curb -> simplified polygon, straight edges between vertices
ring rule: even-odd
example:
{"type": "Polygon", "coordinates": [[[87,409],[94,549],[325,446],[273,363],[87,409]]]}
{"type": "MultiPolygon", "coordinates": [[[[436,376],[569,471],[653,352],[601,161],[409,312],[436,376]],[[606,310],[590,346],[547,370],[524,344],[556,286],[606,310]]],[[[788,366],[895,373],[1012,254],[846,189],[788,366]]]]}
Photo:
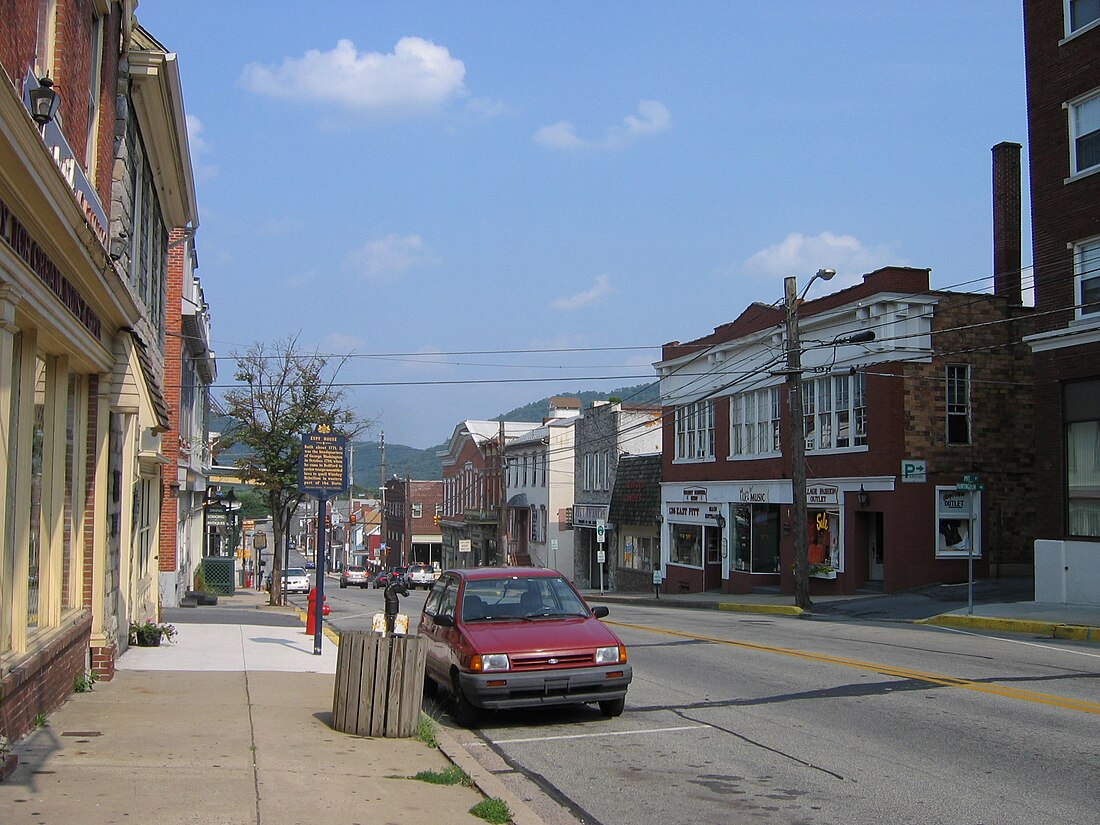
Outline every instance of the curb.
{"type": "Polygon", "coordinates": [[[436,725],[435,732],[440,751],[453,763],[468,775],[476,788],[488,798],[497,798],[506,804],[510,811],[512,825],[544,825],[543,821],[525,802],[512,791],[497,777],[485,768],[456,740],[442,726],[436,725]]]}
{"type": "Polygon", "coordinates": [[[739,603],[716,601],[691,601],[679,600],[674,597],[662,599],[652,598],[626,598],[603,595],[584,595],[585,601],[602,603],[664,607],[671,607],[684,609],[711,610],[746,613],[794,616],[798,617],[808,615],[807,611],[794,605],[762,603],[739,603]]]}
{"type": "Polygon", "coordinates": [[[796,616],[802,616],[806,611],[794,605],[756,604],[732,603],[721,603],[717,606],[719,611],[796,616]]]}
{"type": "Polygon", "coordinates": [[[1087,626],[1071,625],[1056,622],[1035,620],[1022,620],[954,614],[942,614],[925,619],[915,620],[915,624],[960,628],[980,629],[1046,636],[1059,639],[1081,641],[1100,644],[1100,628],[1087,626]]]}
{"type": "MultiPolygon", "coordinates": [[[[486,769],[456,740],[442,726],[435,724],[435,732],[441,753],[469,776],[475,787],[487,798],[497,798],[505,803],[511,813],[511,821],[513,825],[544,825],[543,820],[528,806],[526,802],[505,786],[503,782],[486,769]]],[[[338,647],[340,635],[329,627],[322,624],[322,633],[338,647]]],[[[305,622],[307,618],[306,610],[295,608],[300,621],[305,622]]]]}

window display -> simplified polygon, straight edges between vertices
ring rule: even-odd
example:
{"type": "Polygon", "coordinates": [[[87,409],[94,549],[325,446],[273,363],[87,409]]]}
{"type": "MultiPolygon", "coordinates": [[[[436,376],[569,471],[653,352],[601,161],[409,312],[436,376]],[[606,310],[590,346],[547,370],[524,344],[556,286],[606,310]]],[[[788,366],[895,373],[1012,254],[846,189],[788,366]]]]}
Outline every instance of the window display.
{"type": "Polygon", "coordinates": [[[734,551],[732,565],[733,569],[751,573],[764,573],[773,574],[779,572],[779,507],[775,505],[740,505],[732,508],[734,520],[732,538],[734,551]]]}
{"type": "Polygon", "coordinates": [[[670,562],[673,564],[702,567],[702,527],[698,525],[674,524],[672,528],[672,550],[670,562]]]}

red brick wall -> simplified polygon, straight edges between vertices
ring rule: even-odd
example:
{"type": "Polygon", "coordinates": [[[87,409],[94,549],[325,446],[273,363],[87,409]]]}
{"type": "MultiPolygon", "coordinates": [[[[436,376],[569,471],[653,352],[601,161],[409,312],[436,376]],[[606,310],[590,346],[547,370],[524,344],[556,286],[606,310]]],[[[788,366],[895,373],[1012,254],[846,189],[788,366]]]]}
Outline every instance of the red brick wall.
{"type": "Polygon", "coordinates": [[[0,15],[0,62],[11,83],[21,92],[23,77],[33,65],[37,39],[38,8],[43,0],[5,0],[0,15]]]}
{"type": "Polygon", "coordinates": [[[177,536],[178,502],[171,485],[176,482],[178,461],[180,450],[179,428],[180,414],[180,386],[182,379],[182,327],[181,306],[186,257],[189,247],[184,230],[177,229],[170,231],[166,286],[166,327],[163,392],[169,415],[169,430],[162,435],[163,452],[168,462],[164,469],[160,522],[159,571],[174,572],[177,562],[177,536]]]}
{"type": "Polygon", "coordinates": [[[90,614],[84,613],[78,622],[61,632],[45,647],[20,661],[14,669],[0,678],[0,733],[12,740],[17,739],[33,729],[37,714],[47,715],[61,705],[73,691],[76,678],[84,674],[91,624],[90,614]]]}
{"type": "Polygon", "coordinates": [[[1059,45],[1064,35],[1063,4],[1042,0],[1025,0],[1024,19],[1034,261],[1036,281],[1036,308],[1041,312],[1059,311],[1041,319],[1043,329],[1063,328],[1073,315],[1067,308],[1074,304],[1072,252],[1065,245],[1100,234],[1100,174],[1066,183],[1070,172],[1066,102],[1100,85],[1100,29],[1089,30],[1059,45]]]}

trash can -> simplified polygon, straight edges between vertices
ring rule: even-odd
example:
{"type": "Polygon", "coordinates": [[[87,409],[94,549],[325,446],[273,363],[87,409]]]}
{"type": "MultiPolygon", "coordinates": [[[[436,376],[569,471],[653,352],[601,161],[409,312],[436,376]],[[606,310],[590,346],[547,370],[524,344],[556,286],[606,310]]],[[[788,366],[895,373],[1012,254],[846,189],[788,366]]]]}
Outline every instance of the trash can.
{"type": "Polygon", "coordinates": [[[394,635],[384,637],[364,631],[343,631],[340,635],[333,704],[333,728],[339,731],[360,736],[407,738],[415,734],[421,711],[425,673],[426,643],[422,637],[394,635]]]}

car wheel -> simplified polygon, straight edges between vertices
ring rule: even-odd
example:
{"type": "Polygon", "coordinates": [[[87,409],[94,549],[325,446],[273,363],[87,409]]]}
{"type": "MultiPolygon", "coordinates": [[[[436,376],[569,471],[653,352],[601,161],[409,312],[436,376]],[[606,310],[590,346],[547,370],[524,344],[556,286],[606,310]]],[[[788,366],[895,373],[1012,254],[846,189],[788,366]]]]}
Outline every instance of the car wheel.
{"type": "Polygon", "coordinates": [[[472,728],[476,726],[480,710],[467,699],[459,686],[456,676],[452,683],[450,707],[450,714],[455,723],[464,728],[472,728]]]}
{"type": "Polygon", "coordinates": [[[625,705],[625,697],[621,697],[614,700],[599,701],[598,705],[602,714],[607,717],[618,717],[623,713],[625,705]]]}

